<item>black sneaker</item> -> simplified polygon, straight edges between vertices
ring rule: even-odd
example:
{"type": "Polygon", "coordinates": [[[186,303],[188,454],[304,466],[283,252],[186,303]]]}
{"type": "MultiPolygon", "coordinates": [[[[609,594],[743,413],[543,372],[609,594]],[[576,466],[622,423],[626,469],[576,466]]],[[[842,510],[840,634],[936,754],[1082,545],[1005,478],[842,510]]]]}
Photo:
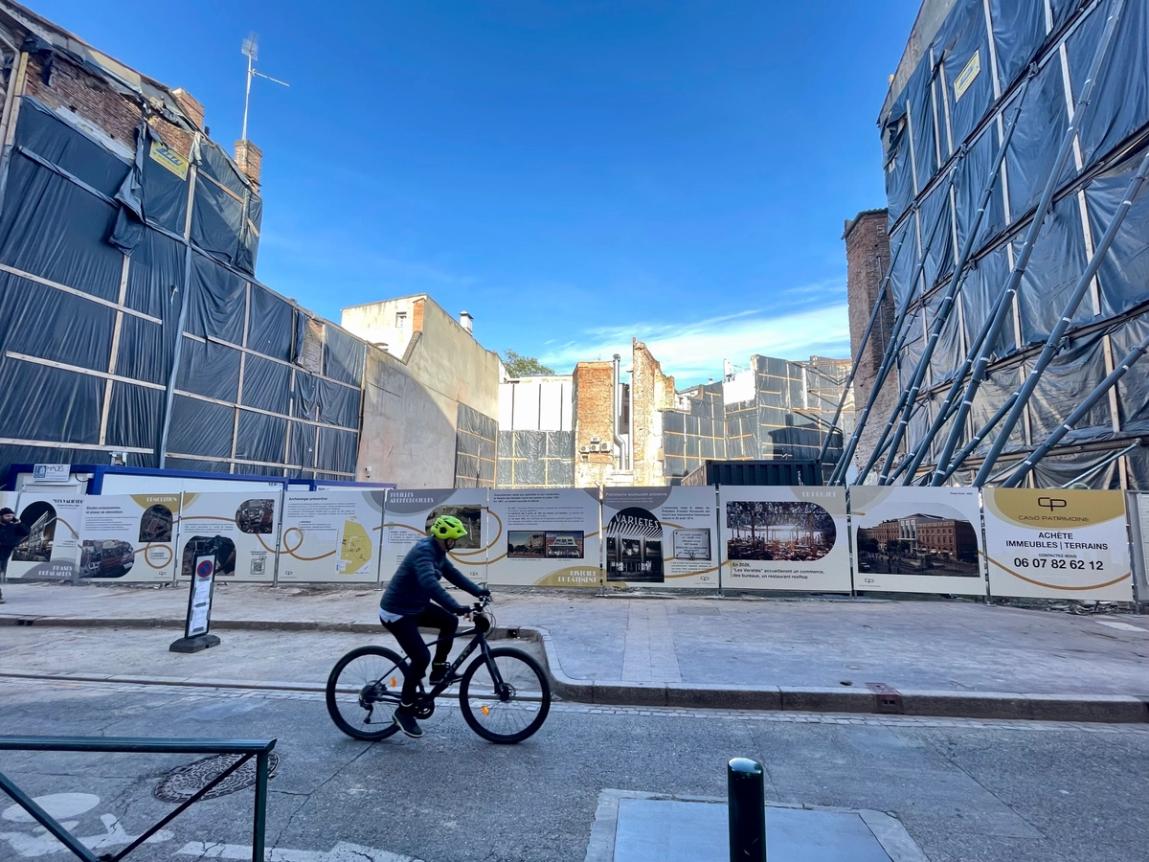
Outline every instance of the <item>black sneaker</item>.
{"type": "Polygon", "coordinates": [[[394,711],[393,722],[403,733],[412,738],[419,738],[423,735],[423,731],[416,720],[413,713],[401,706],[394,711]]]}
{"type": "Polygon", "coordinates": [[[430,670],[429,681],[432,686],[436,686],[445,681],[456,682],[460,677],[456,675],[452,676],[448,679],[447,675],[449,667],[448,663],[433,663],[430,670]]]}

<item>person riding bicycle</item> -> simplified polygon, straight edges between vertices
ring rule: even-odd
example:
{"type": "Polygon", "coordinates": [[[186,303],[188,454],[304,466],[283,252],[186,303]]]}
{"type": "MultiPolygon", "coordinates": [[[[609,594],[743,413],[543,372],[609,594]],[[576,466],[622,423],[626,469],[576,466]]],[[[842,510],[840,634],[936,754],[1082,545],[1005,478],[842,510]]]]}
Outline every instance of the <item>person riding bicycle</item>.
{"type": "Polygon", "coordinates": [[[391,579],[380,601],[379,620],[394,636],[411,661],[409,671],[405,676],[399,705],[394,714],[394,722],[408,737],[419,738],[423,732],[414,715],[418,686],[432,658],[419,633],[419,627],[440,629],[430,675],[430,683],[435,686],[446,677],[450,649],[459,624],[457,617],[470,613],[470,608],[455,601],[438,581],[444,577],[455,586],[478,598],[489,597],[490,591],[474,583],[455,567],[447,556],[458,540],[468,535],[466,528],[457,517],[441,514],[428,528],[429,535],[417,543],[407,554],[391,579]]]}

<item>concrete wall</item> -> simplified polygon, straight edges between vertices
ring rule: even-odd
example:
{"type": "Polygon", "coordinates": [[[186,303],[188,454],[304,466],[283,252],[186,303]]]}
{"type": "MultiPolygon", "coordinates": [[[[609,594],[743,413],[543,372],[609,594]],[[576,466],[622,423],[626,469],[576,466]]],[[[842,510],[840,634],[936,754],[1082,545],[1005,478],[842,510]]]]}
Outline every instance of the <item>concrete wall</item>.
{"type": "MultiPolygon", "coordinates": [[[[368,365],[367,384],[380,390],[373,412],[365,415],[359,462],[360,475],[370,463],[376,481],[390,481],[409,488],[454,488],[458,411],[461,403],[492,419],[499,416],[499,387],[503,372],[500,357],[477,342],[472,334],[429,297],[418,295],[343,309],[342,326],[368,342],[387,344],[387,350],[368,365]],[[407,314],[401,325],[396,326],[396,313],[407,314]],[[382,462],[382,472],[375,466],[374,459],[382,462]]],[[[367,404],[372,405],[372,393],[368,395],[367,404]]]]}
{"type": "Polygon", "coordinates": [[[457,405],[450,403],[446,406],[415,378],[401,361],[381,350],[369,350],[357,475],[360,480],[393,482],[404,488],[449,488],[454,486],[455,468],[457,405]]]}

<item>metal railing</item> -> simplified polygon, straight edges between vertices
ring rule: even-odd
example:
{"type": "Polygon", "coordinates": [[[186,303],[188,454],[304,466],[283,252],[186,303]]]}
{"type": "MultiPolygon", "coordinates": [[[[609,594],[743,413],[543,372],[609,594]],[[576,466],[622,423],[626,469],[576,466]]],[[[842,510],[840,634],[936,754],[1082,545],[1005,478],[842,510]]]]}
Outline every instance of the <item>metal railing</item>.
{"type": "Polygon", "coordinates": [[[256,761],[252,843],[252,862],[263,862],[265,854],[266,809],[269,772],[269,756],[278,740],[208,739],[157,739],[102,737],[56,737],[0,736],[0,751],[82,752],[239,755],[236,761],[119,852],[97,855],[40,806],[5,774],[0,771],[0,789],[9,796],[76,857],[84,862],[120,862],[184,811],[254,757],[256,761]]]}

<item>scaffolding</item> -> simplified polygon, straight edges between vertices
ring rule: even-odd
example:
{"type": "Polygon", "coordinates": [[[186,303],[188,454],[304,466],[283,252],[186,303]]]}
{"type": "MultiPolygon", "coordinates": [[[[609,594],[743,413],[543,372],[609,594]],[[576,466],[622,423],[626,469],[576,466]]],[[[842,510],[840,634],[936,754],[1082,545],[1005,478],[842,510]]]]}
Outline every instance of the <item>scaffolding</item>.
{"type": "Polygon", "coordinates": [[[892,245],[909,253],[895,254],[888,277],[896,309],[891,337],[870,396],[831,480],[843,482],[865,424],[882,423],[878,445],[852,481],[913,484],[1029,482],[1039,486],[1149,487],[1149,402],[1149,374],[1130,370],[1146,351],[1149,323],[1149,201],[1142,193],[1149,170],[1149,3],[1118,1],[1017,3],[1006,0],[960,0],[949,5],[927,0],[881,115],[892,245]],[[890,415],[872,415],[878,388],[895,373],[901,395],[890,415]]]}

